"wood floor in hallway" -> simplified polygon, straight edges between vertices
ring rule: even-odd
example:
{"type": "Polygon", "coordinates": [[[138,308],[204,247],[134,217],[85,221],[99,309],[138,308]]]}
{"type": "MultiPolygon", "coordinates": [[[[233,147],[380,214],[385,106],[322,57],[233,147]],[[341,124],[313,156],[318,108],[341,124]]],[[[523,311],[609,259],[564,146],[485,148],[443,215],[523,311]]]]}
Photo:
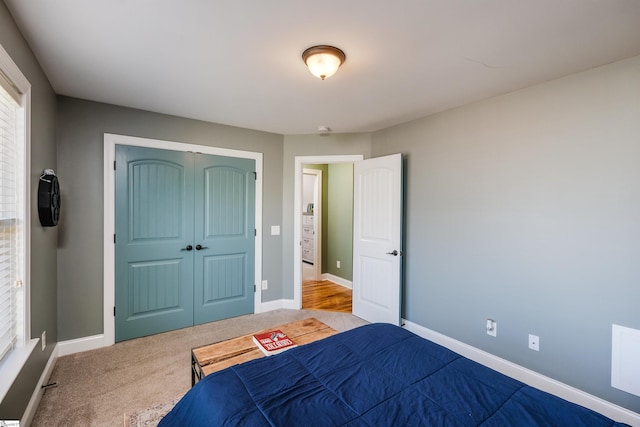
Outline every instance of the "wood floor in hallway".
{"type": "Polygon", "coordinates": [[[326,281],[304,281],[302,287],[302,309],[310,309],[334,311],[347,313],[351,313],[352,309],[352,290],[343,286],[324,280],[326,281]]]}

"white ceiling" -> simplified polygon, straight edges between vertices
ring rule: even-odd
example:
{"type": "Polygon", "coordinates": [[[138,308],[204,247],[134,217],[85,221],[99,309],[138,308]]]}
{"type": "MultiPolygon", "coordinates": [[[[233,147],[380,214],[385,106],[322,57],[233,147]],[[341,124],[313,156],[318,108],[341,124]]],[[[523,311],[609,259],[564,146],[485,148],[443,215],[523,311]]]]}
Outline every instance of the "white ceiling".
{"type": "Polygon", "coordinates": [[[58,94],[280,134],[312,134],[322,124],[339,133],[374,131],[440,111],[640,54],[640,0],[270,0],[4,0],[58,94]],[[309,46],[329,43],[344,50],[348,58],[337,74],[324,82],[309,74],[300,55],[309,46]]]}

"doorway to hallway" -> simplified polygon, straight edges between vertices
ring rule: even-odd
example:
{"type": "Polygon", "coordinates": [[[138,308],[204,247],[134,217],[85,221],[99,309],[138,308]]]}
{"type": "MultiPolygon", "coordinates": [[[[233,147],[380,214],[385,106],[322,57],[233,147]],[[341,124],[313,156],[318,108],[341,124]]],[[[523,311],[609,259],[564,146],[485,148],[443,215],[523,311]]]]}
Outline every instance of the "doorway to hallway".
{"type": "Polygon", "coordinates": [[[352,216],[353,194],[352,190],[353,162],[364,159],[360,154],[346,156],[320,156],[296,157],[295,187],[295,212],[294,237],[296,244],[294,255],[294,302],[299,307],[306,308],[312,305],[321,309],[334,309],[342,311],[348,306],[351,310],[352,276],[352,216]],[[312,219],[314,223],[314,243],[318,244],[318,250],[310,257],[304,246],[310,244],[308,237],[309,230],[307,226],[312,219]],[[318,179],[315,199],[310,195],[311,191],[307,188],[305,196],[304,180],[310,174],[317,174],[318,179]],[[346,171],[349,176],[346,182],[341,182],[346,171]],[[330,168],[334,172],[333,179],[330,186],[330,168]],[[340,198],[347,193],[348,200],[340,198]],[[313,203],[313,209],[309,208],[309,203],[313,203]],[[334,189],[333,198],[330,190],[334,189]],[[314,292],[315,287],[319,288],[314,292]]]}
{"type": "Polygon", "coordinates": [[[344,163],[349,162],[353,164],[353,194],[350,202],[353,207],[352,222],[352,260],[353,276],[352,313],[364,319],[373,322],[386,322],[399,325],[402,281],[402,198],[403,190],[402,167],[402,154],[395,154],[366,160],[361,156],[329,156],[295,157],[294,188],[294,304],[301,308],[302,281],[301,252],[302,241],[301,216],[298,211],[302,195],[302,169],[305,164],[314,163],[344,163]]]}

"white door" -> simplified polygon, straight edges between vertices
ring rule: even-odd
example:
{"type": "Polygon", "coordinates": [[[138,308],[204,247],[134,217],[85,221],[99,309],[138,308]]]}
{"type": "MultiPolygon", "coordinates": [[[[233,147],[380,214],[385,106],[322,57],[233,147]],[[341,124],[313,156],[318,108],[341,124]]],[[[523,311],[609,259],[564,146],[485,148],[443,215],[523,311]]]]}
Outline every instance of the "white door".
{"type": "Polygon", "coordinates": [[[400,325],[401,278],[402,260],[401,246],[402,226],[402,157],[400,153],[388,156],[370,159],[354,163],[354,211],[353,284],[353,314],[371,322],[382,322],[400,325]]]}

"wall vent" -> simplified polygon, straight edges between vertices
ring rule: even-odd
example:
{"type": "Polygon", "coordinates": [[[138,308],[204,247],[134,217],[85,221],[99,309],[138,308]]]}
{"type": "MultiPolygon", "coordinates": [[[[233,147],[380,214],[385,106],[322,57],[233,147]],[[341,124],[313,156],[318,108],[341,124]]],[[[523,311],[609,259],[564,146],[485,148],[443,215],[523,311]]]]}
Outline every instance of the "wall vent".
{"type": "Polygon", "coordinates": [[[640,330],[633,329],[613,324],[612,327],[612,366],[611,383],[612,387],[616,388],[640,397],[640,365],[637,360],[640,360],[640,330]]]}

